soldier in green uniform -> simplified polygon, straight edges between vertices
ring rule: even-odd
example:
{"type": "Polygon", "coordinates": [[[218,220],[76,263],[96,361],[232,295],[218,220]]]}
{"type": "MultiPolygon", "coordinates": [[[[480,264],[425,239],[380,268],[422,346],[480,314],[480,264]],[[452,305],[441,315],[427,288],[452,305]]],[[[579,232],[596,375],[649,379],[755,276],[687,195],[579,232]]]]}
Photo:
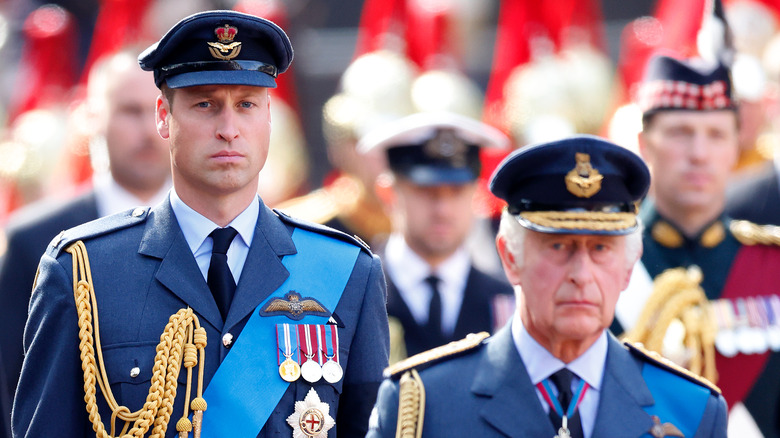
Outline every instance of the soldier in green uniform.
{"type": "MultiPolygon", "coordinates": [[[[643,111],[643,130],[639,137],[640,152],[651,168],[653,185],[650,198],[643,205],[640,215],[644,222],[644,254],[634,276],[648,274],[645,278],[657,280],[649,288],[629,287],[618,303],[613,331],[635,336],[648,327],[636,327],[638,316],[648,321],[665,312],[664,321],[677,319],[684,324],[676,342],[671,332],[656,334],[656,339],[666,338],[665,354],[674,354],[674,343],[687,345],[678,351],[681,363],[700,373],[700,362],[708,376],[715,378],[731,408],[742,403],[765,437],[780,437],[780,356],[777,335],[777,298],[780,290],[780,250],[777,237],[770,229],[731,219],[724,214],[726,187],[738,154],[739,119],[728,68],[721,64],[709,64],[700,59],[680,60],[665,56],[657,56],[651,60],[639,93],[639,104],[643,111]],[[671,268],[694,268],[698,273],[692,287],[702,295],[686,303],[679,286],[659,276],[671,268]],[[701,310],[694,318],[681,316],[693,306],[701,310]],[[690,342],[695,337],[701,345],[697,347],[690,342]]],[[[654,331],[664,331],[669,325],[661,323],[654,331]]]]}

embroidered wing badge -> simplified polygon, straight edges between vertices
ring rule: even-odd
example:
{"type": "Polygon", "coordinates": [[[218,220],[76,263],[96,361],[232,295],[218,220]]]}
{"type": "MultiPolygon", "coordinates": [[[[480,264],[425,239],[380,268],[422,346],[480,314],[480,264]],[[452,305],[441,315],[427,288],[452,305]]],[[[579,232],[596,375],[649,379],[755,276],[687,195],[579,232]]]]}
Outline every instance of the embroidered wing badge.
{"type": "Polygon", "coordinates": [[[305,315],[326,316],[332,315],[320,302],[311,297],[307,297],[303,298],[300,294],[294,291],[289,291],[284,298],[274,298],[258,313],[262,316],[274,316],[283,315],[293,320],[300,321],[305,315]]]}

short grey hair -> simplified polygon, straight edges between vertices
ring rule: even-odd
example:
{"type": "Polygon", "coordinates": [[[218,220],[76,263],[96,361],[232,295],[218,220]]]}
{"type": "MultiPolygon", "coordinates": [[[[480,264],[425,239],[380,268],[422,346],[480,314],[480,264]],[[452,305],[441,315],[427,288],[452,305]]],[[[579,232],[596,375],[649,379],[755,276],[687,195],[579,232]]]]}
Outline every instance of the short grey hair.
{"type": "MultiPolygon", "coordinates": [[[[505,209],[502,214],[499,226],[498,235],[505,238],[507,248],[514,257],[516,266],[520,267],[523,263],[524,243],[527,229],[521,225],[515,216],[511,214],[505,209]]],[[[626,235],[626,249],[625,254],[627,266],[632,267],[641,255],[642,249],[642,239],[643,225],[638,216],[637,218],[638,226],[636,230],[626,235]]]]}

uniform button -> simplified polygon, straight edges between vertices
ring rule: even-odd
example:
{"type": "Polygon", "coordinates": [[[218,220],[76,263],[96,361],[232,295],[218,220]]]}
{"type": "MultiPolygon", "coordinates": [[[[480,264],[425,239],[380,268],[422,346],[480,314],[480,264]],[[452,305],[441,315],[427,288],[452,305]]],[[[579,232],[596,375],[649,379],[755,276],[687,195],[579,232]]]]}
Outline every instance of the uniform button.
{"type": "Polygon", "coordinates": [[[143,215],[145,213],[146,209],[142,207],[138,207],[133,210],[132,215],[134,217],[139,217],[143,215]]]}
{"type": "Polygon", "coordinates": [[[233,335],[230,333],[226,333],[222,338],[222,342],[225,347],[228,348],[232,345],[233,341],[233,335]]]}
{"type": "Polygon", "coordinates": [[[133,367],[130,371],[130,377],[133,378],[137,377],[140,373],[140,368],[138,367],[133,367]]]}

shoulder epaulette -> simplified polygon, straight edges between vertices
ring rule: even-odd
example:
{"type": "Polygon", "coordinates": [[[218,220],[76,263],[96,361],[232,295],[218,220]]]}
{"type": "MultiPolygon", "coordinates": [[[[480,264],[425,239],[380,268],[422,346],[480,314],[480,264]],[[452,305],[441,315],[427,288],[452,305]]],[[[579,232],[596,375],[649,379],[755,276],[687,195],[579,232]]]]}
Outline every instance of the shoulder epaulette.
{"type": "Polygon", "coordinates": [[[767,245],[780,246],[780,227],[772,225],[760,225],[744,220],[732,220],[729,227],[731,232],[738,241],[744,245],[767,245]]]}
{"type": "Polygon", "coordinates": [[[678,365],[655,351],[647,350],[641,343],[623,342],[630,352],[644,360],[680,376],[692,382],[708,388],[714,393],[720,394],[721,390],[717,386],[707,379],[696,374],[678,365]]]}
{"type": "Polygon", "coordinates": [[[329,192],[325,189],[321,188],[310,193],[285,201],[275,207],[279,210],[293,217],[296,217],[313,223],[324,224],[336,217],[340,211],[339,207],[329,192]]]}
{"type": "Polygon", "coordinates": [[[50,243],[47,251],[52,257],[57,257],[63,249],[67,247],[70,243],[95,237],[117,230],[130,227],[146,221],[150,208],[148,207],[139,207],[97,219],[77,226],[68,230],[61,231],[50,243]]]}
{"type": "Polygon", "coordinates": [[[352,236],[340,231],[321,224],[315,223],[291,216],[287,212],[277,209],[273,209],[279,218],[288,223],[296,227],[327,235],[335,238],[358,246],[369,254],[372,254],[370,248],[363,240],[356,236],[352,236]]]}
{"type": "Polygon", "coordinates": [[[485,332],[469,334],[466,338],[456,341],[451,342],[445,345],[431,349],[413,356],[387,367],[384,372],[385,377],[392,377],[412,368],[418,368],[424,365],[428,366],[441,360],[476,348],[481,345],[483,340],[489,337],[489,333],[485,332]]]}

